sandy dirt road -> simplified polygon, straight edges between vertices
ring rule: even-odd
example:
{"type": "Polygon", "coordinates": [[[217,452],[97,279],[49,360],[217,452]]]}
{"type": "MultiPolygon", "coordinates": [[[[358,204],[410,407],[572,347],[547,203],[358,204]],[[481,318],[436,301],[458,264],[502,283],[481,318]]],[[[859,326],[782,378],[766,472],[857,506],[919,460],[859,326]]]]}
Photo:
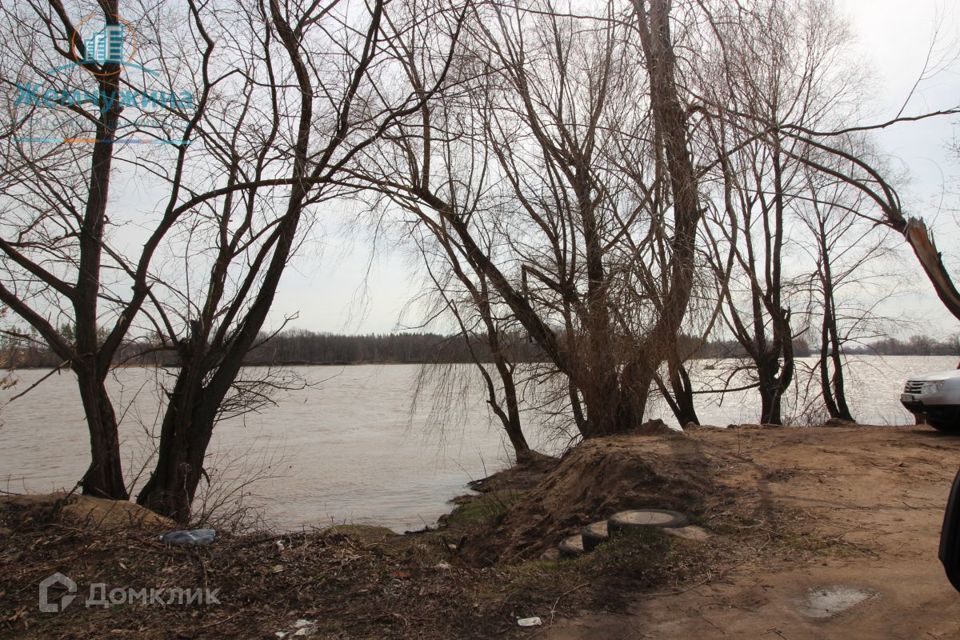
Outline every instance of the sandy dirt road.
{"type": "Polygon", "coordinates": [[[830,638],[960,638],[960,596],[946,580],[937,555],[943,511],[951,482],[960,462],[960,437],[945,436],[925,426],[895,428],[775,429],[703,430],[690,435],[700,441],[723,482],[735,490],[738,502],[752,504],[755,509],[785,512],[792,525],[770,532],[768,539],[777,541],[775,553],[755,540],[742,559],[716,577],[676,593],[639,597],[623,615],[595,614],[567,620],[544,630],[543,637],[564,640],[595,638],[781,638],[791,640],[830,638]],[[797,554],[784,553],[784,538],[792,530],[812,531],[829,546],[808,554],[803,534],[786,541],[798,548],[797,554]]]}

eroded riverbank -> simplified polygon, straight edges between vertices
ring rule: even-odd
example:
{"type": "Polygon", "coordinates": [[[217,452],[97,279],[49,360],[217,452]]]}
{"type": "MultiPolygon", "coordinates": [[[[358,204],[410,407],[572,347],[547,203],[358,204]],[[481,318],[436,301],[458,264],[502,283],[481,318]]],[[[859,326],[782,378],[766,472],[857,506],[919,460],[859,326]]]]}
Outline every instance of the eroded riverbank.
{"type": "Polygon", "coordinates": [[[316,637],[490,637],[495,635],[582,638],[762,637],[777,630],[773,637],[955,637],[960,630],[960,601],[941,572],[936,553],[942,507],[960,454],[960,441],[924,427],[698,429],[683,435],[630,435],[591,441],[557,462],[543,461],[537,468],[500,474],[482,484],[483,493],[464,500],[440,528],[405,537],[377,527],[343,527],[292,534],[225,535],[208,548],[165,547],[156,539],[161,526],[132,523],[101,526],[43,504],[3,507],[0,592],[2,632],[11,637],[54,638],[102,636],[162,638],[268,637],[305,628],[316,637]],[[698,541],[655,534],[620,538],[577,560],[559,560],[551,553],[560,539],[593,520],[637,503],[687,512],[711,537],[698,541]],[[37,584],[57,570],[81,585],[104,584],[111,588],[218,589],[219,605],[153,606],[137,602],[106,608],[73,603],[63,613],[45,614],[37,611],[37,584]],[[839,616],[815,619],[802,614],[803,597],[813,588],[833,585],[867,588],[872,595],[839,616]],[[541,627],[519,628],[517,618],[540,617],[541,627]]]}

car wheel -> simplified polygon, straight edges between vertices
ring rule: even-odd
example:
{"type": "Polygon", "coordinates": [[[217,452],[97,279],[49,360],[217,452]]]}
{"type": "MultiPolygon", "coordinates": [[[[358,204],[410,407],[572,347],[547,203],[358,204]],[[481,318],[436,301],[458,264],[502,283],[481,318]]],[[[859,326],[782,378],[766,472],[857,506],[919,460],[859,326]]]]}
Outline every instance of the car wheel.
{"type": "Polygon", "coordinates": [[[941,538],[939,548],[939,558],[944,567],[945,572],[948,579],[955,589],[960,590],[960,471],[954,479],[945,510],[941,533],[941,538]]]}

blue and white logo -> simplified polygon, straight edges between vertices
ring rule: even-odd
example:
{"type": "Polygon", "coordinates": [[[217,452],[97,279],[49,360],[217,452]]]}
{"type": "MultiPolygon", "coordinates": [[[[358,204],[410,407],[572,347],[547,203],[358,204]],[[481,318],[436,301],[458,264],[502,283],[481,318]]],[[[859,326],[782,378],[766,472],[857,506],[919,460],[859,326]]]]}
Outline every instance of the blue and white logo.
{"type": "MultiPolygon", "coordinates": [[[[142,112],[163,110],[190,111],[196,108],[192,91],[160,86],[152,79],[161,76],[159,71],[147,68],[133,61],[138,51],[138,36],[134,25],[118,16],[105,20],[103,15],[92,14],[77,23],[70,41],[69,63],[47,70],[46,79],[16,83],[17,94],[14,106],[28,108],[59,109],[79,107],[97,109],[104,113],[113,109],[136,109],[142,112]],[[95,88],[88,82],[78,85],[74,76],[71,80],[61,76],[60,71],[81,68],[84,74],[91,74],[100,80],[95,88]],[[104,80],[117,77],[124,70],[138,70],[144,72],[142,77],[127,75],[124,80],[106,84],[104,80]]],[[[70,144],[98,142],[87,136],[69,137],[53,136],[16,137],[19,142],[70,144]]],[[[110,144],[160,144],[183,145],[190,143],[185,140],[158,140],[150,137],[116,136],[103,141],[110,144]]]]}
{"type": "Polygon", "coordinates": [[[84,56],[81,62],[97,64],[124,64],[123,50],[125,26],[117,24],[118,25],[106,25],[102,30],[83,40],[84,48],[84,56]]]}
{"type": "Polygon", "coordinates": [[[76,61],[50,69],[51,74],[74,67],[83,67],[98,76],[113,75],[119,73],[119,69],[125,67],[139,70],[154,76],[160,75],[158,71],[144,67],[134,62],[133,58],[137,50],[137,34],[133,24],[120,18],[104,24],[97,30],[85,37],[79,35],[96,27],[98,22],[103,20],[102,15],[99,19],[95,14],[91,14],[78,23],[70,43],[70,52],[76,61]]]}

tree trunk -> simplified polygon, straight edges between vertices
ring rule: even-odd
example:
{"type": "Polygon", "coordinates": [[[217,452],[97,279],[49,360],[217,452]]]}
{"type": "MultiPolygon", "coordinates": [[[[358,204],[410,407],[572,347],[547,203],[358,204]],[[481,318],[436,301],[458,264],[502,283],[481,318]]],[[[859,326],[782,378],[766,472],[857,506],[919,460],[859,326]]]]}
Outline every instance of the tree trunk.
{"type": "Polygon", "coordinates": [[[842,357],[840,350],[840,339],[837,325],[833,277],[829,249],[826,243],[826,232],[821,222],[820,229],[820,247],[822,267],[821,272],[824,308],[821,332],[820,376],[822,391],[826,407],[831,417],[853,421],[852,415],[847,403],[845,394],[842,357]],[[833,377],[829,376],[831,362],[833,366],[833,377]]]}
{"type": "Polygon", "coordinates": [[[672,394],[674,402],[671,407],[681,427],[691,423],[699,425],[700,421],[696,412],[694,401],[693,388],[687,371],[682,362],[669,365],[672,394]]]}
{"type": "Polygon", "coordinates": [[[119,444],[118,427],[115,414],[104,384],[104,377],[96,374],[86,367],[75,366],[81,398],[90,436],[91,456],[91,463],[81,481],[83,494],[103,498],[119,500],[127,500],[129,495],[124,484],[119,444]]]}
{"type": "MultiPolygon", "coordinates": [[[[487,340],[504,392],[505,412],[498,402],[496,391],[493,381],[487,370],[470,346],[470,338],[465,326],[455,311],[470,352],[486,383],[488,391],[488,402],[500,420],[514,451],[516,462],[522,464],[532,459],[532,452],[523,433],[520,417],[519,402],[512,370],[504,354],[499,332],[492,315],[485,281],[481,273],[477,270],[481,278],[482,294],[475,297],[478,309],[483,319],[487,335],[487,340]]],[[[457,265],[456,270],[463,278],[463,282],[475,292],[465,275],[457,265]]]]}
{"type": "Polygon", "coordinates": [[[501,421],[510,441],[515,453],[516,463],[523,464],[531,459],[532,453],[523,432],[520,417],[518,396],[512,374],[501,356],[495,355],[495,362],[504,390],[504,400],[507,410],[505,415],[500,412],[501,421]]]}
{"type": "Polygon", "coordinates": [[[828,302],[825,309],[821,332],[820,381],[824,402],[830,417],[850,421],[855,421],[846,400],[842,357],[838,345],[838,339],[835,321],[833,317],[831,306],[828,302]],[[833,376],[830,375],[831,363],[833,368],[833,376]]]}
{"type": "Polygon", "coordinates": [[[192,372],[186,364],[182,369],[169,398],[169,404],[163,420],[157,462],[149,480],[138,495],[137,503],[155,512],[181,523],[188,523],[191,513],[191,506],[201,479],[205,474],[203,466],[206,450],[213,432],[218,402],[214,403],[213,399],[203,397],[202,376],[197,375],[196,366],[192,372]]]}
{"type": "Polygon", "coordinates": [[[631,362],[624,366],[620,379],[620,396],[618,400],[618,407],[616,427],[616,432],[627,430],[639,426],[643,421],[651,384],[653,384],[656,373],[650,363],[645,362],[631,362]]]}
{"type": "Polygon", "coordinates": [[[939,297],[944,305],[956,318],[960,320],[960,295],[943,261],[942,256],[922,219],[912,218],[905,222],[899,218],[893,226],[901,232],[914,252],[939,297]]]}
{"type": "Polygon", "coordinates": [[[840,411],[834,398],[832,388],[829,372],[829,367],[826,349],[827,345],[823,342],[822,346],[824,350],[821,351],[821,358],[818,366],[821,390],[821,394],[828,413],[831,418],[840,418],[840,411]]]}
{"type": "MultiPolygon", "coordinates": [[[[88,425],[91,447],[91,464],[82,480],[83,494],[107,498],[125,500],[129,497],[123,482],[117,420],[104,384],[112,353],[100,349],[98,330],[98,302],[100,294],[101,258],[115,137],[120,115],[120,101],[115,99],[108,104],[101,97],[100,118],[96,124],[95,142],[91,156],[88,193],[79,234],[79,260],[77,280],[72,299],[75,317],[75,348],[80,357],[74,359],[73,368],[78,378],[79,390],[88,425]]],[[[119,96],[119,69],[100,77],[98,83],[101,96],[119,96]]],[[[113,0],[102,3],[106,23],[117,25],[117,1],[113,0]]]]}
{"type": "Polygon", "coordinates": [[[582,436],[586,438],[591,429],[590,425],[585,416],[582,405],[579,392],[575,384],[568,376],[567,379],[568,395],[575,424],[582,436]]]}
{"type": "Polygon", "coordinates": [[[611,380],[609,375],[593,380],[589,380],[587,384],[577,384],[581,392],[586,415],[586,421],[590,428],[588,432],[582,434],[584,438],[589,438],[610,435],[623,430],[621,425],[630,424],[630,419],[625,417],[619,409],[621,404],[621,394],[615,377],[611,380]]]}
{"type": "Polygon", "coordinates": [[[782,425],[781,405],[782,394],[777,374],[778,364],[765,364],[758,366],[759,385],[758,389],[761,399],[761,412],[760,421],[764,424],[782,425]]]}
{"type": "MultiPolygon", "coordinates": [[[[675,356],[676,343],[691,297],[695,264],[697,230],[705,210],[700,204],[698,173],[689,148],[688,114],[681,100],[676,77],[676,59],[670,27],[671,0],[649,0],[649,12],[646,0],[632,0],[641,45],[650,82],[650,107],[657,144],[662,150],[669,179],[674,216],[673,236],[670,241],[669,286],[663,298],[659,317],[646,342],[645,357],[647,361],[639,389],[644,403],[660,363],[671,360],[675,356]]],[[[691,398],[684,412],[694,415],[691,398]]]]}
{"type": "Polygon", "coordinates": [[[844,420],[854,422],[855,420],[848,405],[845,393],[845,387],[842,358],[838,349],[834,349],[831,355],[834,365],[833,388],[834,395],[839,413],[838,417],[844,420]]]}
{"type": "MultiPolygon", "coordinates": [[[[794,366],[792,345],[788,340],[781,347],[765,354],[757,361],[757,370],[759,381],[758,391],[761,397],[761,423],[766,424],[782,425],[782,398],[792,381],[794,370],[794,366]],[[780,360],[781,354],[783,359],[782,364],[780,360]]],[[[784,334],[790,335],[788,324],[784,334]]]]}

